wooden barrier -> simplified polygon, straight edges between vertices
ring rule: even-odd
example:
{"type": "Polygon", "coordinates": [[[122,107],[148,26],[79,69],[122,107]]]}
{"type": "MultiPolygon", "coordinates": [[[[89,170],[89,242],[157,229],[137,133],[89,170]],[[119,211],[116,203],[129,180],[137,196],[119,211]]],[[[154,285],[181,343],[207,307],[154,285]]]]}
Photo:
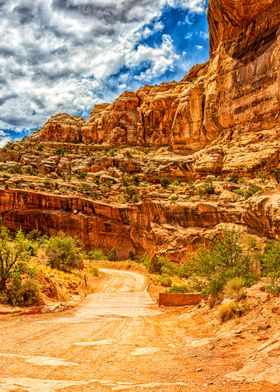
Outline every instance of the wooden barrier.
{"type": "Polygon", "coordinates": [[[160,293],[159,296],[159,306],[163,305],[164,306],[177,306],[194,305],[198,304],[202,301],[203,297],[201,294],[187,293],[181,293],[177,294],[173,293],[160,293]]]}

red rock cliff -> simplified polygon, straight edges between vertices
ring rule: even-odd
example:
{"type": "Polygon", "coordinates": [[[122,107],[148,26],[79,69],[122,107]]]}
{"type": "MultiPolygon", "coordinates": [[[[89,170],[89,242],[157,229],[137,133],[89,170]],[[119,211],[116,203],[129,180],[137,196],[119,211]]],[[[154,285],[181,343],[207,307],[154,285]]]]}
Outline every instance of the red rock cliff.
{"type": "Polygon", "coordinates": [[[173,150],[198,151],[213,142],[223,138],[224,148],[231,148],[230,142],[242,139],[243,146],[269,138],[270,142],[279,138],[280,82],[280,4],[278,0],[230,0],[209,0],[210,62],[193,68],[187,76],[180,82],[163,83],[157,87],[146,86],[135,92],[125,92],[111,104],[96,105],[87,121],[68,115],[59,115],[52,118],[43,127],[39,137],[41,140],[76,141],[87,143],[99,143],[106,142],[112,145],[129,145],[170,146],[173,150]]]}

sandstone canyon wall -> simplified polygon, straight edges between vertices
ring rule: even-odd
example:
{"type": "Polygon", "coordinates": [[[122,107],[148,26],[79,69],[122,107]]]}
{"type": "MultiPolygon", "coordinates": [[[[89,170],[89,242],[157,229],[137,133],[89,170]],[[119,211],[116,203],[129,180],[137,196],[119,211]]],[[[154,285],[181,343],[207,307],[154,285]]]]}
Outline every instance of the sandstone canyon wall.
{"type": "MultiPolygon", "coordinates": [[[[87,121],[79,117],[62,113],[50,118],[43,128],[28,138],[33,143],[58,142],[86,145],[106,143],[111,146],[136,146],[167,147],[174,152],[180,152],[182,158],[161,165],[162,170],[174,170],[181,175],[197,178],[209,175],[224,175],[237,173],[251,177],[258,170],[270,171],[279,168],[280,140],[280,0],[209,0],[210,62],[196,66],[179,82],[162,83],[158,86],[145,86],[134,92],[125,92],[111,104],[99,104],[94,107],[87,121]]],[[[247,226],[252,233],[276,238],[280,237],[280,192],[272,192],[251,198],[247,201],[225,204],[218,202],[180,202],[173,204],[168,201],[148,200],[132,205],[111,205],[79,197],[70,197],[20,190],[1,190],[0,195],[0,210],[5,224],[14,229],[21,225],[27,229],[37,228],[49,234],[62,230],[82,239],[88,247],[101,247],[106,250],[116,248],[120,257],[136,256],[147,252],[151,254],[164,246],[176,257],[177,249],[187,252],[193,249],[198,242],[222,223],[232,223],[247,226]]],[[[2,152],[1,161],[24,159],[16,156],[15,152],[2,152]]],[[[101,170],[105,163],[90,162],[85,171],[101,170]]],[[[63,172],[66,160],[60,157],[59,164],[63,172]]],[[[106,158],[112,167],[113,158],[106,158]]],[[[67,165],[76,164],[67,160],[67,165]]]]}
{"type": "Polygon", "coordinates": [[[100,143],[157,146],[169,146],[173,149],[192,152],[200,150],[218,138],[225,138],[228,142],[242,138],[243,145],[269,138],[270,142],[279,137],[280,81],[280,4],[278,0],[239,1],[219,0],[209,0],[210,62],[193,67],[189,74],[179,82],[162,83],[158,86],[145,86],[134,92],[125,92],[111,104],[96,105],[87,121],[77,117],[61,114],[53,117],[45,125],[40,133],[40,140],[73,141],[87,143],[100,143]]]}

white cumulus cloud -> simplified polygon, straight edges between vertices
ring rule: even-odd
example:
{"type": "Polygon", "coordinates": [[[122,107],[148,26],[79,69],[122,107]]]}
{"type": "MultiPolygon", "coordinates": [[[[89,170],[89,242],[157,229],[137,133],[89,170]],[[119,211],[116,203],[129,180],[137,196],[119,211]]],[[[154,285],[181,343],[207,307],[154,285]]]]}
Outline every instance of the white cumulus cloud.
{"type": "Polygon", "coordinates": [[[172,68],[178,59],[171,37],[163,34],[162,41],[157,46],[137,45],[140,40],[164,29],[164,24],[157,19],[165,5],[183,8],[195,13],[201,13],[205,11],[206,0],[58,0],[14,0],[0,1],[0,37],[0,129],[17,129],[37,127],[44,123],[49,116],[61,111],[71,113],[84,110],[105,99],[112,100],[120,89],[128,85],[129,72],[122,74],[118,85],[114,90],[106,87],[108,79],[121,70],[139,66],[146,61],[149,66],[137,76],[139,81],[150,81],[172,68]]]}

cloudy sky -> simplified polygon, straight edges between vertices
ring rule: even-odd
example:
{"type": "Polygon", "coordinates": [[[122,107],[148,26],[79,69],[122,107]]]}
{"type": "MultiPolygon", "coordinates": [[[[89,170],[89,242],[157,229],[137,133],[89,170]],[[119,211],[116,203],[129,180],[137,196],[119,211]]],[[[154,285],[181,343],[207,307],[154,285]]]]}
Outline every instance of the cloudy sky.
{"type": "Polygon", "coordinates": [[[193,64],[208,60],[208,36],[206,14],[207,0],[0,0],[0,138],[30,129],[38,128],[52,115],[59,112],[65,112],[87,116],[94,104],[102,102],[110,102],[124,90],[133,90],[144,84],[155,84],[162,81],[179,80],[193,64]]]}

